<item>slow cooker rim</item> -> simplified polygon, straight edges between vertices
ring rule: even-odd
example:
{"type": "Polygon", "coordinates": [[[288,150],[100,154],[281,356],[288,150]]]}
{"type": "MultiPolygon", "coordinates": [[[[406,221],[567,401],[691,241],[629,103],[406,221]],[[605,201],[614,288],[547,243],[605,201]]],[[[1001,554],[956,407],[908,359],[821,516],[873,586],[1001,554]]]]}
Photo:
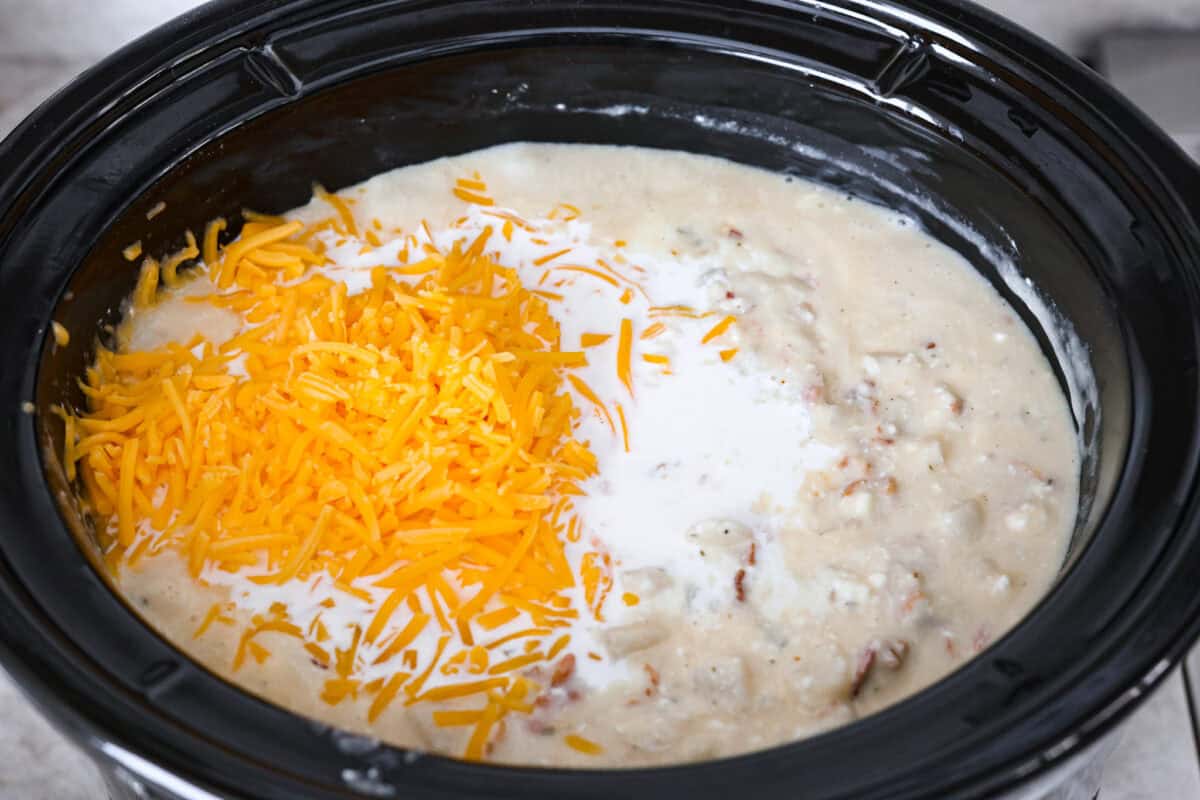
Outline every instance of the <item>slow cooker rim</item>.
{"type": "MultiPolygon", "coordinates": [[[[188,22],[194,21],[192,17],[178,21],[140,41],[136,45],[131,47],[131,54],[134,50],[138,53],[159,49],[151,45],[164,45],[170,43],[176,25],[180,31],[186,30],[188,22]]],[[[231,8],[276,7],[275,3],[241,4],[230,2],[225,2],[206,7],[194,13],[198,17],[203,17],[199,24],[218,23],[217,14],[227,8],[231,8]],[[208,14],[212,16],[204,17],[204,14],[208,14]]],[[[36,114],[8,141],[0,145],[0,161],[9,155],[7,148],[12,147],[14,141],[29,133],[29,129],[45,121],[48,116],[53,117],[52,112],[57,110],[53,107],[45,107],[36,114]]],[[[279,9],[294,6],[304,8],[320,6],[320,4],[302,0],[296,3],[279,5],[279,9]]],[[[92,77],[97,80],[103,76],[105,66],[110,62],[106,62],[95,69],[92,77]]],[[[1172,180],[1167,185],[1173,185],[1174,179],[1185,180],[1188,173],[1184,170],[1183,177],[1177,175],[1171,176],[1172,180]]],[[[55,102],[62,103],[69,99],[69,90],[67,95],[61,97],[55,102]]],[[[119,60],[126,51],[121,52],[109,60],[119,60]]],[[[2,196],[13,198],[17,193],[6,193],[2,196]]],[[[30,176],[36,173],[31,165],[29,166],[30,176]]],[[[0,237],[4,236],[4,228],[0,225],[0,237]]],[[[1195,630],[1194,623],[1191,632],[1194,636],[1195,630]]],[[[57,111],[62,112],[64,108],[58,108],[57,111]]],[[[1161,674],[1151,677],[1157,679],[1161,674]]],[[[1161,141],[1152,144],[1161,145],[1161,141]]],[[[36,676],[40,679],[44,679],[44,676],[36,676]]],[[[1174,653],[1174,657],[1178,657],[1178,653],[1174,653]]],[[[31,164],[36,159],[30,159],[31,164]]],[[[1194,508],[1191,516],[1194,518],[1194,508]]]]}

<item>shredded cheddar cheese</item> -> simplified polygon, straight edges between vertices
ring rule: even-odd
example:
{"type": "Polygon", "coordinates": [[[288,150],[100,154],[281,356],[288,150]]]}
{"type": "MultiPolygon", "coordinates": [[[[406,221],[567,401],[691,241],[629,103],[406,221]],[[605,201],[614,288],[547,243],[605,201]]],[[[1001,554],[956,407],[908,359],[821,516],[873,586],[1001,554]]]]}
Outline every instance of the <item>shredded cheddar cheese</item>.
{"type": "Polygon", "coordinates": [[[724,334],[736,320],[734,316],[726,316],[708,331],[701,340],[701,344],[706,344],[724,334]]]}
{"type": "MultiPolygon", "coordinates": [[[[69,478],[78,473],[96,517],[107,564],[115,571],[163,548],[176,550],[196,582],[233,572],[264,588],[305,580],[327,589],[315,619],[294,620],[281,602],[241,623],[233,667],[268,660],[279,643],[293,640],[315,664],[330,671],[319,696],[330,705],[361,698],[372,723],[393,707],[477,698],[480,708],[434,708],[435,725],[467,728],[466,758],[484,758],[507,714],[533,712],[538,665],[563,657],[575,620],[604,622],[605,603],[614,586],[614,558],[593,538],[567,558],[566,543],[582,542],[586,529],[571,500],[598,470],[597,456],[573,432],[583,413],[597,415],[627,453],[632,447],[626,406],[593,390],[573,369],[582,366],[615,336],[616,377],[633,398],[634,322],[623,317],[615,333],[583,333],[576,349],[565,349],[550,305],[573,280],[592,281],[628,306],[643,287],[602,260],[590,265],[559,263],[573,248],[548,251],[531,262],[544,274],[537,286],[523,286],[516,270],[500,265],[487,245],[537,227],[497,205],[478,174],[457,180],[451,193],[496,223],[439,250],[427,222],[411,235],[396,230],[401,266],[370,270],[370,287],[355,294],[322,273],[326,242],[383,245],[381,220],[360,226],[349,199],[314,186],[314,196],[330,208],[329,218],[313,223],[245,212],[238,236],[229,241],[227,220],[217,219],[162,262],[143,257],[131,299],[135,309],[154,305],[163,287],[177,287],[197,259],[216,289],[186,297],[239,314],[245,325],[219,345],[202,337],[148,351],[100,351],[83,384],[90,407],[80,414],[57,410],[65,423],[64,460],[69,478]],[[352,631],[325,625],[345,595],[371,606],[352,631]]],[[[651,323],[637,338],[642,342],[666,333],[668,318],[703,319],[712,314],[681,306],[650,306],[651,323]]],[[[237,626],[237,606],[214,603],[193,634],[198,638],[218,625],[237,626]]],[[[590,756],[604,751],[596,742],[568,734],[566,745],[590,756]]],[[[581,216],[578,207],[560,203],[549,216],[567,223],[581,216]]],[[[735,320],[726,316],[704,336],[704,344],[724,333],[735,320]]],[[[645,352],[640,361],[667,367],[669,357],[645,352]]],[[[54,322],[54,339],[65,346],[67,332],[54,322]]],[[[124,251],[131,261],[141,256],[140,244],[124,251]]],[[[635,607],[640,598],[626,591],[621,601],[635,607]]],[[[618,254],[614,263],[645,274],[618,254]]]]}
{"type": "Polygon", "coordinates": [[[617,364],[617,373],[619,378],[629,392],[633,393],[631,366],[632,340],[632,321],[628,318],[622,318],[620,325],[617,364]]]}
{"type": "Polygon", "coordinates": [[[565,742],[570,748],[586,755],[598,755],[604,752],[603,746],[597,743],[580,736],[573,734],[567,734],[565,737],[565,742]]]}
{"type": "MultiPolygon", "coordinates": [[[[488,734],[516,702],[513,686],[529,691],[518,670],[548,657],[543,649],[493,665],[473,637],[529,613],[546,626],[528,634],[543,638],[572,614],[565,592],[576,582],[561,549],[569,519],[555,499],[581,493],[577,484],[596,472],[595,457],[571,433],[579,413],[566,389],[569,367],[586,363],[581,353],[564,352],[547,301],[522,286],[516,274],[483,254],[483,241],[426,255],[416,284],[399,281],[381,267],[372,273],[372,289],[357,295],[306,267],[324,262],[301,223],[262,219],[245,223],[239,239],[222,249],[217,241],[225,223],[218,219],[205,230],[202,254],[223,292],[205,299],[243,315],[248,328],[220,347],[200,341],[143,352],[100,351],[85,384],[92,408],[74,418],[66,456],[82,474],[96,512],[109,520],[102,536],[111,566],[134,560],[150,540],[178,549],[198,580],[211,568],[236,572],[258,562],[268,567],[255,582],[284,582],[327,571],[344,590],[363,578],[389,593],[350,650],[330,653],[320,643],[317,625],[309,635],[283,617],[258,620],[244,635],[234,664],[270,657],[256,636],[270,630],[299,638],[318,663],[336,663],[337,677],[327,682],[322,696],[332,704],[368,691],[355,676],[361,647],[376,641],[402,613],[399,631],[381,643],[376,665],[396,661],[429,623],[444,626],[437,657],[413,677],[411,667],[373,685],[372,720],[402,693],[409,704],[500,691],[475,721],[468,757],[481,757],[488,734]],[[438,664],[494,675],[487,680],[421,690],[438,664]],[[409,601],[426,588],[435,607],[414,612],[409,601]],[[225,366],[244,354],[246,378],[228,376],[225,366]],[[454,574],[461,598],[442,578],[454,574]]],[[[139,307],[153,303],[166,270],[149,258],[142,265],[132,301],[139,307]]],[[[355,230],[346,202],[317,188],[317,195],[334,207],[339,227],[355,230]]],[[[214,606],[195,634],[226,618],[224,609],[214,606]]],[[[202,253],[191,238],[171,267],[202,253]]]]}

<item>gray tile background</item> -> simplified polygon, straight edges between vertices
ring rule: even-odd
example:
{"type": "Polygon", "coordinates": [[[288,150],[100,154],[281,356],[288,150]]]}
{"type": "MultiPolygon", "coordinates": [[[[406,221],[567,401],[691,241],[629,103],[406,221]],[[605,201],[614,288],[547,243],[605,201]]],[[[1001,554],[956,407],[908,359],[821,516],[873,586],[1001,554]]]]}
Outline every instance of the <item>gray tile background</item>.
{"type": "MultiPolygon", "coordinates": [[[[0,136],[4,135],[43,100],[82,70],[144,31],[198,4],[183,0],[0,0],[0,136]]],[[[1101,800],[1166,800],[1200,797],[1200,767],[1190,686],[1200,686],[1200,650],[1125,723],[1118,746],[1105,764],[1101,800]]],[[[0,800],[103,800],[105,792],[93,765],[34,711],[10,680],[0,671],[0,800]]],[[[1165,128],[1200,155],[1200,131],[1195,124],[1200,102],[1196,87],[1170,83],[1181,75],[1190,83],[1200,85],[1200,52],[1195,39],[1159,46],[1135,35],[1108,39],[1099,51],[1118,75],[1114,82],[1141,103],[1165,128]],[[1170,50],[1175,56],[1171,61],[1149,58],[1147,53],[1170,50]]],[[[991,0],[984,3],[1071,52],[1096,52],[1096,34],[1120,25],[1200,28],[1200,0],[991,0]]]]}

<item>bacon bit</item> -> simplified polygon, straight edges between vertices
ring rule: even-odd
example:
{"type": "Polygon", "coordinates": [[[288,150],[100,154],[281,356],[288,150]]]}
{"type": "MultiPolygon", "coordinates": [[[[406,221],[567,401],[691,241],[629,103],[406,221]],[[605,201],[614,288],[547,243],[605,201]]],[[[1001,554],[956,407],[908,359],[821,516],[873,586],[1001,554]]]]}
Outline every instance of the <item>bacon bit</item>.
{"type": "Polygon", "coordinates": [[[850,695],[851,699],[857,698],[862,688],[869,676],[874,666],[877,654],[874,646],[868,646],[860,653],[856,667],[855,674],[850,689],[850,695]]]}
{"type": "Polygon", "coordinates": [[[751,542],[749,550],[748,559],[748,564],[753,567],[756,563],[756,542],[751,542]]]}
{"type": "Polygon", "coordinates": [[[643,665],[644,670],[646,671],[649,679],[652,686],[657,687],[660,685],[660,673],[651,665],[647,663],[643,665]]]}
{"type": "Polygon", "coordinates": [[[631,369],[632,339],[632,321],[628,318],[623,318],[620,325],[617,365],[617,375],[632,396],[633,393],[631,369]]]}
{"type": "Polygon", "coordinates": [[[557,687],[561,686],[569,680],[574,672],[575,668],[575,655],[568,653],[559,660],[554,669],[549,683],[553,687],[557,687]]]}
{"type": "Polygon", "coordinates": [[[859,489],[865,485],[865,480],[859,479],[852,482],[845,487],[842,492],[842,497],[847,497],[855,493],[859,489]]]}
{"type": "Polygon", "coordinates": [[[725,293],[725,299],[730,300],[735,298],[735,293],[728,289],[725,293]]]}
{"type": "Polygon", "coordinates": [[[587,348],[600,345],[612,338],[612,334],[582,333],[580,339],[581,347],[587,348]]]}
{"type": "Polygon", "coordinates": [[[744,238],[743,234],[738,228],[729,227],[727,231],[727,235],[731,238],[736,240],[740,240],[744,238]]]}
{"type": "Polygon", "coordinates": [[[877,643],[876,648],[880,665],[892,670],[898,669],[903,665],[910,648],[909,642],[902,639],[888,639],[877,643]]]}
{"type": "Polygon", "coordinates": [[[644,341],[656,337],[666,331],[666,326],[661,322],[655,322],[649,326],[641,333],[639,338],[644,341]]]}
{"type": "Polygon", "coordinates": [[[895,495],[898,490],[898,485],[896,480],[892,477],[887,477],[884,482],[884,490],[886,495],[895,495]]]}
{"type": "Polygon", "coordinates": [[[736,572],[734,581],[736,596],[738,602],[745,602],[746,592],[744,583],[746,575],[746,571],[743,567],[736,572]]]}
{"type": "Polygon", "coordinates": [[[937,343],[931,341],[927,343],[926,342],[925,349],[929,350],[933,350],[937,347],[937,343]]]}
{"type": "Polygon", "coordinates": [[[925,599],[924,592],[917,590],[907,596],[902,607],[902,613],[906,616],[911,614],[921,600],[925,599]]]}
{"type": "Polygon", "coordinates": [[[701,344],[706,344],[725,333],[734,322],[736,322],[736,318],[732,316],[726,316],[705,334],[701,340],[701,344]]]}

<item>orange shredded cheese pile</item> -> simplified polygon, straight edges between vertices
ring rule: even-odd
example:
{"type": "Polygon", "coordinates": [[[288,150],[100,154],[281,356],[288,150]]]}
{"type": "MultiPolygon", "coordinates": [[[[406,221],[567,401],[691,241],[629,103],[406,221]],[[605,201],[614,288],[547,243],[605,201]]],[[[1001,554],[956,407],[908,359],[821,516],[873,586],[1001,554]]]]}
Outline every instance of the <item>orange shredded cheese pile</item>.
{"type": "MultiPolygon", "coordinates": [[[[330,652],[320,622],[300,631],[282,605],[254,618],[241,637],[234,666],[271,655],[255,637],[268,631],[300,639],[315,661],[336,670],[321,695],[329,704],[362,694],[374,698],[368,715],[373,720],[400,698],[407,704],[478,695],[487,701],[478,712],[438,712],[438,724],[472,724],[466,756],[479,759],[496,724],[509,712],[533,708],[524,699],[537,688],[517,670],[558,655],[568,639],[553,633],[578,616],[567,593],[577,582],[562,549],[568,527],[580,528],[569,500],[596,470],[595,456],[571,434],[577,416],[563,369],[585,363],[581,353],[561,351],[559,329],[544,300],[484,253],[487,236],[426,257],[396,272],[420,278],[411,285],[376,267],[370,290],[348,297],[345,286],[309,269],[325,260],[305,225],[261,217],[244,224],[236,242],[218,248],[223,219],[208,226],[202,247],[214,281],[228,291],[199,299],[242,314],[246,329],[218,346],[203,339],[144,352],[100,351],[83,385],[91,407],[71,420],[65,458],[81,475],[95,512],[108,521],[101,536],[112,569],[167,546],[179,550],[197,580],[208,570],[256,570],[255,583],[281,583],[326,572],[346,592],[365,581],[387,595],[347,649],[330,652]],[[526,633],[550,641],[519,658],[499,662],[479,639],[525,613],[537,626],[526,633]],[[443,630],[433,662],[413,664],[408,646],[430,624],[443,630]],[[358,678],[360,651],[371,644],[380,653],[372,666],[396,664],[390,677],[365,683],[358,678]],[[424,689],[433,669],[465,677],[462,682],[424,689]],[[241,354],[247,378],[228,374],[228,363],[241,354]]],[[[597,616],[611,581],[611,559],[594,554],[585,581],[590,611],[597,616]]],[[[132,299],[136,306],[153,303],[165,269],[147,258],[132,299]]],[[[338,214],[325,227],[350,235],[352,218],[345,201],[316,189],[338,214]]],[[[214,606],[195,634],[230,620],[228,608],[214,606]]],[[[462,180],[454,190],[479,203],[487,187],[462,180]]],[[[185,253],[171,268],[201,253],[191,236],[185,253]]]]}
{"type": "MultiPolygon", "coordinates": [[[[630,428],[625,407],[614,399],[615,412],[571,369],[589,364],[583,349],[600,348],[616,337],[615,375],[633,398],[634,320],[622,318],[615,332],[582,334],[577,348],[566,349],[548,304],[564,299],[555,289],[575,279],[593,281],[627,305],[645,288],[600,258],[591,266],[560,262],[573,248],[551,251],[532,262],[544,272],[533,288],[489,254],[488,243],[538,229],[512,212],[499,210],[479,174],[457,180],[452,194],[497,221],[476,237],[439,251],[424,221],[425,242],[397,230],[400,267],[372,269],[370,288],[356,294],[322,274],[326,240],[384,246],[379,219],[360,230],[350,199],[313,187],[332,216],[311,224],[246,211],[237,239],[222,245],[228,222],[219,218],[161,262],[145,256],[132,297],[135,309],[154,304],[161,290],[182,284],[187,263],[200,260],[216,291],[187,298],[234,311],[245,324],[230,340],[217,344],[202,337],[148,351],[100,351],[83,384],[90,408],[76,415],[57,409],[66,427],[64,459],[69,478],[79,475],[100,525],[106,560],[114,571],[168,547],[178,552],[197,582],[225,571],[262,585],[314,580],[327,587],[322,614],[347,594],[373,609],[346,641],[333,637],[319,614],[301,628],[281,602],[243,622],[232,666],[271,658],[264,634],[294,638],[316,665],[331,671],[320,695],[329,704],[363,698],[372,723],[393,706],[481,699],[480,708],[434,708],[435,725],[466,728],[465,756],[483,759],[507,714],[533,711],[539,665],[554,662],[571,642],[563,630],[585,613],[600,623],[614,582],[614,559],[595,542],[573,569],[563,546],[585,535],[571,499],[597,470],[596,456],[572,433],[581,413],[595,414],[630,453],[630,428]],[[589,405],[577,409],[570,389],[589,405]]],[[[666,332],[669,318],[703,319],[713,315],[683,306],[650,306],[652,320],[635,341],[647,341],[666,332]]],[[[193,635],[237,623],[235,603],[219,602],[209,609],[193,635]]],[[[604,752],[598,743],[567,734],[566,745],[589,756],[604,752]]],[[[577,207],[560,203],[548,217],[570,222],[582,215],[577,207]]],[[[704,335],[703,344],[723,335],[736,320],[726,316],[704,335]]],[[[668,356],[642,352],[640,361],[669,368],[668,356]]],[[[124,253],[131,262],[142,255],[137,242],[124,253]]],[[[55,323],[54,336],[65,345],[67,332],[55,323]]],[[[625,606],[638,605],[637,595],[623,593],[625,606]]],[[[613,260],[645,274],[619,254],[613,260]]],[[[738,350],[720,350],[724,362],[738,350]]]]}

